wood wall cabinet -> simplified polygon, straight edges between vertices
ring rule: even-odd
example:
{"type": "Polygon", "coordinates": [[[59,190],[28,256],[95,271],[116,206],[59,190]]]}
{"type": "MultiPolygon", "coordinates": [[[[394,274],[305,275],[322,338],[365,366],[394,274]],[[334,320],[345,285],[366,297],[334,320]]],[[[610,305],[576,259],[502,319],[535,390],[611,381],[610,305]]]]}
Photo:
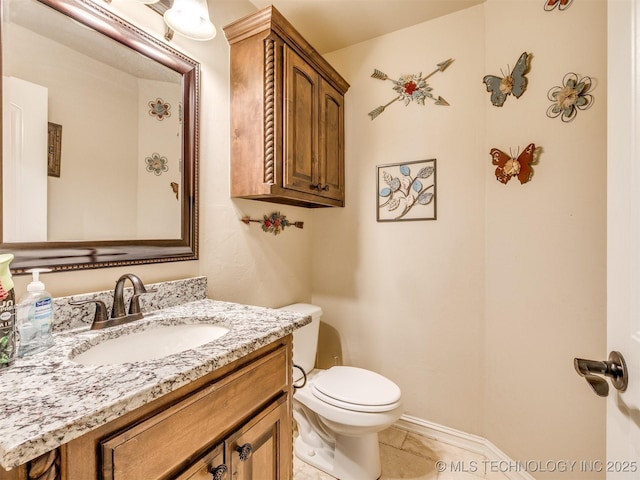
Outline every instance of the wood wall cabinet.
{"type": "Polygon", "coordinates": [[[227,26],[224,30],[230,46],[231,112],[231,196],[310,207],[327,206],[344,206],[345,183],[344,148],[344,95],[350,86],[274,7],[270,6],[227,26]]]}
{"type": "Polygon", "coordinates": [[[0,469],[0,480],[28,479],[85,480],[292,480],[292,444],[291,335],[259,350],[177,391],[167,395],[62,446],[47,457],[56,457],[50,464],[50,473],[31,474],[43,460],[37,459],[9,472],[0,469]]]}

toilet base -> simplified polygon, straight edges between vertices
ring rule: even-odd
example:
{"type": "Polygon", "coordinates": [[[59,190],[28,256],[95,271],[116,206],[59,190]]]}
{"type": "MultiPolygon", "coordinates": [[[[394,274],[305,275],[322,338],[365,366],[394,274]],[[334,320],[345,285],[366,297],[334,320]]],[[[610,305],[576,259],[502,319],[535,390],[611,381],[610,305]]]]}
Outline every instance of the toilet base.
{"type": "Polygon", "coordinates": [[[378,439],[378,433],[370,433],[359,437],[351,437],[340,435],[335,435],[331,446],[319,441],[319,438],[308,438],[306,442],[302,435],[298,435],[294,443],[294,453],[300,459],[318,469],[341,480],[377,480],[381,474],[381,468],[378,439]]]}
{"type": "Polygon", "coordinates": [[[403,409],[400,402],[390,410],[377,412],[364,412],[337,407],[318,399],[310,389],[320,371],[312,371],[308,376],[307,386],[295,390],[293,402],[293,416],[298,428],[298,435],[294,443],[294,451],[297,458],[340,480],[377,480],[381,474],[380,450],[378,442],[378,432],[392,425],[401,416],[403,409]]]}

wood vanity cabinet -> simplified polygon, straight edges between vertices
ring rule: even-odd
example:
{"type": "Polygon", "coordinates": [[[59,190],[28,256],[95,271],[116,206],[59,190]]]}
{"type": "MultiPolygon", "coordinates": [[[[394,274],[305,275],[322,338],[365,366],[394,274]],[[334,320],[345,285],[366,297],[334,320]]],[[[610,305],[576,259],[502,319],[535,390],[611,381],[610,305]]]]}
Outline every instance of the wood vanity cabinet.
{"type": "Polygon", "coordinates": [[[224,31],[230,46],[231,112],[231,196],[309,207],[332,206],[344,206],[345,185],[344,148],[344,95],[350,86],[274,7],[270,6],[225,27],[224,31]]]}
{"type": "Polygon", "coordinates": [[[292,439],[291,340],[290,335],[213,372],[128,414],[59,447],[50,477],[31,474],[38,459],[9,472],[0,471],[0,480],[29,480],[38,478],[75,480],[292,480],[292,439]]]}
{"type": "Polygon", "coordinates": [[[176,478],[176,480],[222,480],[226,478],[237,480],[274,480],[291,477],[281,471],[283,467],[280,457],[291,452],[283,452],[279,442],[282,435],[291,435],[285,429],[285,419],[287,415],[287,402],[282,398],[263,411],[221,444],[217,446],[176,478]]]}

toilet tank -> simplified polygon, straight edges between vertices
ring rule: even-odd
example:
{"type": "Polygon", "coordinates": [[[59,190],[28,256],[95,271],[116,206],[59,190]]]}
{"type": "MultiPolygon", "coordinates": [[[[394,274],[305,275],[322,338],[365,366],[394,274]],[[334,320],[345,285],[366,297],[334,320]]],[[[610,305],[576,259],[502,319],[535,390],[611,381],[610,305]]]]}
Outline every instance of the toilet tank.
{"type": "MultiPolygon", "coordinates": [[[[310,304],[299,303],[281,307],[281,310],[293,311],[312,316],[312,322],[294,331],[293,336],[293,363],[301,367],[307,373],[314,369],[317,349],[320,320],[322,313],[321,308],[310,304]]],[[[302,377],[301,373],[294,369],[294,382],[302,377]]]]}

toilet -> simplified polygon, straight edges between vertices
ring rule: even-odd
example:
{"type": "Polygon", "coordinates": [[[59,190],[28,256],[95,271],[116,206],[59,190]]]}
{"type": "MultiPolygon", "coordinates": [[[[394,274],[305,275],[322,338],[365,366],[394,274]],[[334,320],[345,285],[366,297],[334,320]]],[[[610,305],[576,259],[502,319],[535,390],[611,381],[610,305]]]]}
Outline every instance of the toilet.
{"type": "Polygon", "coordinates": [[[313,322],[293,332],[293,342],[294,384],[293,413],[298,429],[298,435],[294,443],[294,452],[299,459],[341,480],[375,480],[380,477],[381,469],[378,439],[378,432],[388,427],[398,420],[403,412],[400,387],[380,374],[361,368],[345,366],[335,366],[325,370],[314,369],[320,320],[322,313],[321,308],[314,305],[298,303],[281,308],[309,315],[313,322]]]}

